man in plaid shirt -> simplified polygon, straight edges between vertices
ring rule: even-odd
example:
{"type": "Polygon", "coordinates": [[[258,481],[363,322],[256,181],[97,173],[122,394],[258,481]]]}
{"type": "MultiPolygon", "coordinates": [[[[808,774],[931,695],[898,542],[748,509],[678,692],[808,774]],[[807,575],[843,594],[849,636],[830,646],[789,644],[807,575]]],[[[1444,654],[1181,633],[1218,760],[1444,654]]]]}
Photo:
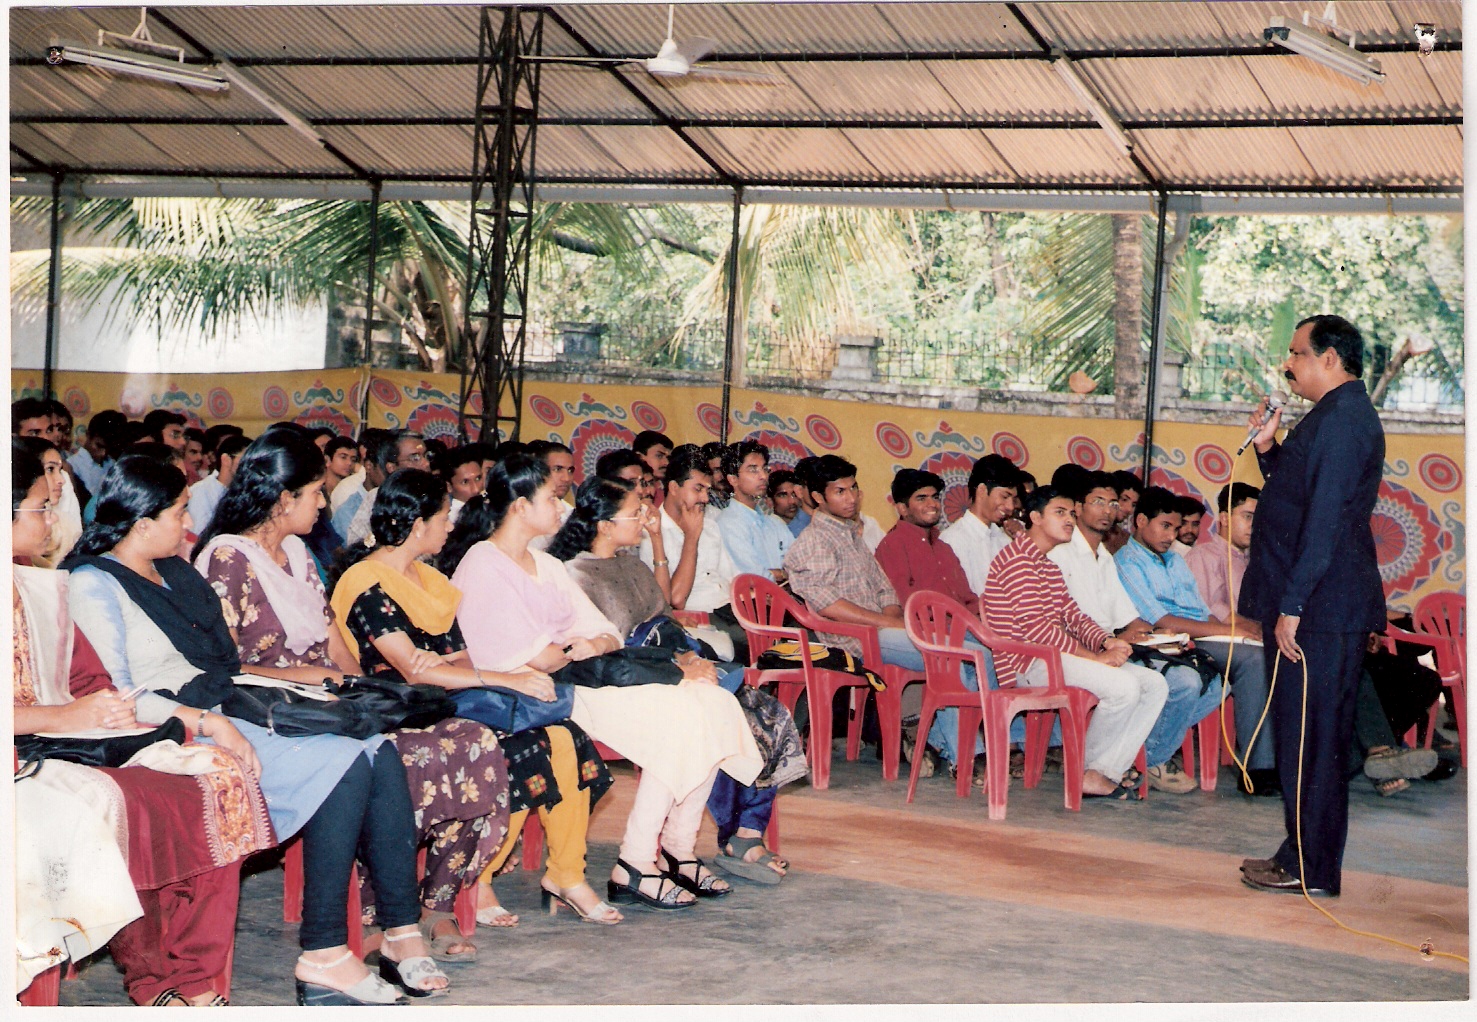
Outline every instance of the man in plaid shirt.
{"type": "MultiPolygon", "coordinates": [[[[1070,540],[1074,528],[1073,501],[1052,487],[1038,487],[1024,501],[1030,528],[1008,544],[993,560],[981,600],[987,624],[1004,637],[1059,649],[1066,683],[1090,691],[1100,699],[1086,732],[1083,785],[1083,796],[1135,799],[1138,777],[1131,767],[1138,750],[1152,729],[1166,701],[1168,690],[1164,678],[1155,671],[1126,662],[1132,646],[1101,629],[1071,598],[1059,567],[1045,555],[1053,548],[1070,540]]],[[[1022,685],[1045,685],[1045,662],[1028,654],[1000,653],[995,656],[995,668],[1002,686],[1019,678],[1022,685]]]]}

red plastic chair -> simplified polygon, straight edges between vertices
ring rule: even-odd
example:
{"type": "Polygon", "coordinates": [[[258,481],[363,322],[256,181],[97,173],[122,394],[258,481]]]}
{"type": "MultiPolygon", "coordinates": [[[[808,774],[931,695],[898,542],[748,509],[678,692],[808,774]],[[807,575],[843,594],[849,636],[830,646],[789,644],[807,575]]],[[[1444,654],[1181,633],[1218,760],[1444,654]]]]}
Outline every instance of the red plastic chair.
{"type": "Polygon", "coordinates": [[[968,798],[972,786],[975,734],[981,727],[983,714],[978,693],[963,686],[960,672],[964,657],[936,652],[940,648],[961,648],[966,637],[965,608],[942,594],[919,591],[909,598],[905,607],[905,626],[911,640],[925,655],[925,686],[906,801],[913,802],[923,757],[921,751],[937,711],[951,706],[958,709],[956,791],[957,797],[968,798]]]}
{"type": "Polygon", "coordinates": [[[57,965],[50,968],[35,977],[25,990],[17,995],[17,1004],[30,1007],[58,1006],[61,977],[61,966],[57,965]]]}
{"type": "MultiPolygon", "coordinates": [[[[1184,772],[1194,777],[1196,761],[1196,738],[1197,734],[1201,752],[1199,785],[1203,791],[1213,791],[1216,787],[1221,760],[1219,710],[1214,710],[1186,732],[1181,752],[1184,772]]],[[[1225,711],[1228,717],[1228,731],[1234,743],[1234,729],[1229,718],[1233,709],[1228,696],[1225,711]]]]}
{"type": "MultiPolygon", "coordinates": [[[[283,845],[284,852],[283,863],[284,878],[283,897],[283,920],[287,923],[301,924],[304,880],[302,840],[300,836],[295,836],[283,845]]],[[[348,947],[356,957],[363,958],[362,919],[362,908],[359,895],[358,870],[352,867],[349,879],[347,912],[348,932],[348,947]]]]}
{"type": "MultiPolygon", "coordinates": [[[[1447,644],[1447,639],[1418,632],[1411,632],[1388,625],[1386,631],[1380,638],[1386,650],[1392,654],[1397,652],[1397,641],[1423,646],[1432,649],[1439,662],[1441,651],[1447,644]]],[[[1440,716],[1440,699],[1435,699],[1429,710],[1423,747],[1432,748],[1440,716]]],[[[1411,726],[1402,738],[1403,743],[1408,747],[1413,748],[1421,744],[1419,723],[1411,726]]]]}
{"type": "Polygon", "coordinates": [[[1441,592],[1426,596],[1417,604],[1413,616],[1417,631],[1446,640],[1445,649],[1436,649],[1436,662],[1443,684],[1449,691],[1449,702],[1456,720],[1462,767],[1467,767],[1467,747],[1466,734],[1467,712],[1465,687],[1466,677],[1466,649],[1465,598],[1461,593],[1441,592]]]}
{"type": "MultiPolygon", "coordinates": [[[[793,714],[801,691],[806,692],[810,711],[809,755],[813,788],[820,790],[828,789],[831,759],[832,701],[837,690],[852,688],[852,716],[848,726],[847,760],[856,760],[860,749],[860,727],[870,686],[861,676],[814,667],[807,656],[799,668],[761,670],[752,664],[745,671],[746,684],[760,686],[775,682],[779,699],[793,714]]],[[[776,642],[792,640],[808,651],[811,630],[820,619],[768,578],[744,573],[733,580],[731,605],[739,623],[745,629],[752,662],[776,642]],[[800,625],[784,625],[787,614],[800,625]]],[[[840,628],[838,623],[824,622],[825,629],[840,628]]],[[[900,750],[900,709],[899,705],[897,742],[900,750]]],[[[894,759],[893,778],[897,774],[894,759]]]]}
{"type": "Polygon", "coordinates": [[[1052,648],[1003,638],[954,600],[939,594],[918,592],[910,598],[905,616],[911,638],[924,654],[926,665],[933,664],[930,674],[948,670],[947,680],[958,685],[959,665],[970,661],[982,683],[975,697],[979,700],[985,735],[988,781],[986,788],[990,820],[1005,819],[1009,777],[1009,724],[1017,713],[1027,713],[1026,764],[1025,787],[1034,788],[1041,779],[1054,715],[1061,720],[1063,745],[1064,805],[1069,811],[1080,811],[1085,737],[1089,713],[1098,700],[1088,691],[1065,684],[1060,652],[1052,648]],[[1046,686],[1018,686],[1014,680],[992,690],[983,681],[986,677],[983,650],[962,647],[964,637],[971,635],[997,656],[1006,651],[1044,660],[1047,670],[1046,686]],[[945,637],[959,641],[938,642],[945,637]]]}

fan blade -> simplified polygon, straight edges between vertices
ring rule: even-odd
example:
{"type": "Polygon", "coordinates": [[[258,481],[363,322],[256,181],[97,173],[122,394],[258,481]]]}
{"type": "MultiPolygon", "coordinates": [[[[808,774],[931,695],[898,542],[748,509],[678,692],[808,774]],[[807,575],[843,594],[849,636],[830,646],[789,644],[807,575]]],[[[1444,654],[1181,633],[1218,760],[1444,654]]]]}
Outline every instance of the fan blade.
{"type": "Polygon", "coordinates": [[[699,66],[691,69],[690,75],[747,82],[755,84],[777,85],[785,81],[782,76],[767,72],[719,68],[708,66],[699,66]]]}
{"type": "Polygon", "coordinates": [[[700,37],[694,37],[680,41],[676,47],[677,51],[690,66],[715,51],[717,44],[715,40],[700,37]]]}

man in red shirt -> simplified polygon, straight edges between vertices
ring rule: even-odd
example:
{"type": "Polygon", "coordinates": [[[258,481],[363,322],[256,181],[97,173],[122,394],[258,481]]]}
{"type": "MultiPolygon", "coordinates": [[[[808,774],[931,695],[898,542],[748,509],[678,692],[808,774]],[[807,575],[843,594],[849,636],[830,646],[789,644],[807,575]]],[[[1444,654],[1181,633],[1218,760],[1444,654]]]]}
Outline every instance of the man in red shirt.
{"type": "MultiPolygon", "coordinates": [[[[1082,611],[1069,594],[1060,568],[1046,556],[1051,549],[1072,539],[1074,502],[1048,485],[1028,494],[1024,506],[1030,525],[994,558],[981,600],[989,627],[1006,638],[1060,649],[1065,683],[1088,690],[1100,698],[1087,730],[1084,757],[1083,796],[1135,799],[1138,779],[1130,768],[1138,750],[1152,729],[1167,698],[1167,683],[1157,672],[1126,662],[1132,646],[1110,635],[1082,611]]],[[[1015,652],[995,655],[995,669],[1000,682],[1045,685],[1046,671],[1043,660],[1015,652]]]]}

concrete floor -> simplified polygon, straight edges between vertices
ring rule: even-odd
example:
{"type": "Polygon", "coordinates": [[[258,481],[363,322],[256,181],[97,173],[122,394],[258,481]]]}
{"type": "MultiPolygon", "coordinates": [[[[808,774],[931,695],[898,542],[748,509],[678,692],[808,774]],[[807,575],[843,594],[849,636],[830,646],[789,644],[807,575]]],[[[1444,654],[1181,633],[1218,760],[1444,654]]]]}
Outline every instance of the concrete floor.
{"type": "MultiPolygon", "coordinates": [[[[1175,796],[1152,793],[1144,804],[1085,803],[1080,814],[1062,809],[1060,774],[1049,774],[1034,792],[1012,783],[1007,820],[991,824],[979,793],[961,801],[944,775],[922,782],[914,805],[904,804],[906,781],[884,783],[872,754],[846,764],[839,745],[828,792],[792,785],[780,799],[782,844],[794,873],[777,888],[744,885],[728,898],[673,915],[632,908],[620,927],[602,928],[538,914],[537,874],[519,870],[497,881],[503,903],[523,916],[516,931],[479,930],[480,961],[448,968],[454,991],[438,1005],[561,1004],[1083,1002],[1453,1000],[1469,996],[1468,967],[1342,931],[1299,897],[1250,892],[1237,881],[1240,858],[1271,854],[1281,837],[1281,801],[1239,796],[1229,769],[1222,771],[1217,792],[1175,796]]],[[[1321,903],[1347,925],[1466,955],[1469,947],[1466,773],[1443,783],[1414,782],[1410,792],[1381,800],[1362,779],[1353,784],[1343,898],[1321,903]]],[[[234,1005],[291,1005],[296,928],[281,923],[281,873],[271,868],[244,880],[233,993],[234,1005]]],[[[592,820],[590,880],[602,889],[634,786],[627,770],[617,767],[618,783],[592,820]]],[[[126,1005],[119,974],[104,952],[62,989],[62,1005],[126,1005]]],[[[698,847],[712,850],[711,829],[698,847]]]]}

